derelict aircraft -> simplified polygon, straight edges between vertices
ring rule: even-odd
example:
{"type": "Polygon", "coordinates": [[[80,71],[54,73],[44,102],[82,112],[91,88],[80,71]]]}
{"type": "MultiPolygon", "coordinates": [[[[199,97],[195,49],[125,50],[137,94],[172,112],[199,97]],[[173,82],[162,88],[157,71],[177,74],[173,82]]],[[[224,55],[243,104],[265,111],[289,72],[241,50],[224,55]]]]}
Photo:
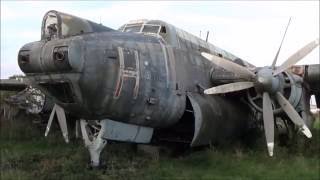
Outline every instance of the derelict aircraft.
{"type": "MultiPolygon", "coordinates": [[[[66,142],[69,140],[66,114],[70,114],[79,120],[77,125],[81,131],[84,142],[90,153],[92,167],[100,165],[99,157],[108,140],[138,143],[151,143],[156,144],[163,141],[185,143],[193,147],[230,140],[242,136],[250,126],[260,127],[256,124],[263,124],[269,156],[273,156],[275,127],[278,132],[288,132],[291,127],[311,139],[312,135],[309,129],[311,116],[309,103],[311,94],[315,95],[319,108],[320,96],[320,74],[319,65],[292,66],[319,45],[318,39],[307,44],[290,57],[281,66],[276,66],[283,39],[271,66],[256,67],[232,54],[213,45],[168,23],[158,20],[141,20],[131,21],[115,30],[87,20],[64,13],[51,10],[45,14],[42,24],[40,41],[28,43],[21,48],[18,55],[18,64],[27,77],[18,85],[27,84],[40,90],[46,97],[41,100],[39,112],[48,104],[49,99],[53,104],[45,135],[47,136],[54,118],[56,116],[66,142]]],[[[3,81],[0,89],[6,89],[7,84],[3,81]]]]}

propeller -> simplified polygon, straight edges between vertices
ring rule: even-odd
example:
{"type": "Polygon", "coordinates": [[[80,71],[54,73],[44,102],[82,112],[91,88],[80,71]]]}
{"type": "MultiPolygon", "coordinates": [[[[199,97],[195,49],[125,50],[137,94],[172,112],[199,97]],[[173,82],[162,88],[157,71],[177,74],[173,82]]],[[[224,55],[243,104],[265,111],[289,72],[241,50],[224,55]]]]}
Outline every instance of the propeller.
{"type": "Polygon", "coordinates": [[[237,83],[232,83],[226,84],[219,86],[210,88],[205,90],[204,93],[207,94],[218,94],[230,92],[237,91],[250,88],[254,86],[254,83],[252,82],[235,82],[237,83]]]}
{"type": "Polygon", "coordinates": [[[317,39],[309,43],[298,51],[291,56],[282,64],[275,70],[274,75],[278,75],[280,73],[284,71],[290,67],[295,64],[307,55],[315,48],[319,45],[319,39],[317,39]]]}
{"type": "MultiPolygon", "coordinates": [[[[280,74],[303,58],[311,52],[315,48],[319,45],[319,39],[314,40],[303,47],[291,56],[283,63],[279,67],[275,67],[277,60],[283,42],[284,36],[281,43],[281,44],[271,66],[269,67],[264,67],[257,71],[256,74],[250,71],[250,70],[231,61],[215,55],[203,52],[200,54],[205,58],[217,65],[233,73],[239,77],[239,82],[231,83],[218,86],[207,89],[203,92],[206,94],[217,94],[234,92],[247,89],[254,87],[256,89],[257,93],[262,94],[263,100],[263,108],[262,106],[263,114],[263,120],[268,152],[270,156],[273,156],[274,140],[274,117],[272,103],[271,98],[278,103],[289,118],[299,129],[306,137],[311,138],[312,134],[298,113],[288,100],[282,95],[281,90],[282,90],[280,74]]],[[[285,34],[290,23],[291,17],[286,29],[285,34]]]]}
{"type": "Polygon", "coordinates": [[[263,120],[267,145],[269,156],[273,156],[274,140],[274,119],[272,105],[269,93],[265,92],[263,94],[263,120]]]}
{"type": "Polygon", "coordinates": [[[245,67],[239,65],[235,63],[224,59],[224,58],[217,56],[204,52],[202,52],[201,55],[212,62],[221,67],[222,67],[228,71],[233,72],[241,79],[247,79],[249,80],[254,78],[255,76],[256,75],[245,67]]]}
{"type": "Polygon", "coordinates": [[[303,134],[305,134],[306,137],[311,138],[312,136],[311,132],[310,131],[305,124],[303,120],[300,116],[295,110],[294,108],[286,98],[279,92],[278,91],[276,95],[278,102],[282,108],[293,122],[298,126],[303,134]]]}

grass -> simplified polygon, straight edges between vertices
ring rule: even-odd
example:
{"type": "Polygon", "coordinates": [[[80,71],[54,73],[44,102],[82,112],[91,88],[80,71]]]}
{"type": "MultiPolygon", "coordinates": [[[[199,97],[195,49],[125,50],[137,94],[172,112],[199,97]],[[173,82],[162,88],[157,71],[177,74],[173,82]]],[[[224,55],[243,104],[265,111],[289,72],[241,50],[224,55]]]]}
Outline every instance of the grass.
{"type": "Polygon", "coordinates": [[[320,113],[316,113],[318,114],[315,114],[315,120],[313,125],[314,129],[316,129],[320,130],[320,113]]]}
{"type": "Polygon", "coordinates": [[[269,158],[265,156],[265,153],[261,152],[246,152],[240,157],[234,153],[230,152],[223,152],[206,150],[208,151],[195,153],[186,158],[172,161],[168,159],[160,162],[160,164],[155,166],[149,174],[150,180],[154,177],[163,177],[169,179],[179,178],[184,179],[318,179],[319,175],[319,171],[318,160],[313,158],[306,158],[302,156],[290,157],[283,157],[269,158]]]}
{"type": "Polygon", "coordinates": [[[319,145],[320,141],[320,129],[314,130],[312,141],[299,141],[290,148],[275,146],[275,155],[272,159],[268,157],[263,143],[254,148],[249,148],[241,146],[213,148],[207,148],[199,150],[189,150],[182,155],[177,157],[173,157],[167,152],[160,153],[160,158],[153,158],[139,151],[136,151],[134,145],[122,144],[112,144],[107,146],[102,155],[102,159],[106,160],[107,167],[99,170],[91,170],[87,168],[87,164],[89,157],[86,147],[84,149],[82,140],[77,140],[73,141],[69,144],[65,144],[59,131],[50,132],[49,137],[43,138],[44,128],[35,127],[25,115],[21,115],[15,120],[5,120],[1,119],[1,135],[0,139],[1,159],[1,180],[10,179],[14,180],[25,179],[228,179],[246,180],[251,179],[320,179],[320,167],[319,163],[320,157],[320,149],[319,145]]]}

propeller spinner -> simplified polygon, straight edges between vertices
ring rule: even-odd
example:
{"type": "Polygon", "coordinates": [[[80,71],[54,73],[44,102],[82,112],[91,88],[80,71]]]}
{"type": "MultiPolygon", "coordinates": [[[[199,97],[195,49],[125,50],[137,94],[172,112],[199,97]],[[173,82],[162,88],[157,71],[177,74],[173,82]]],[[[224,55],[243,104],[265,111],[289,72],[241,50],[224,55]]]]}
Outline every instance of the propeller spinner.
{"type": "Polygon", "coordinates": [[[205,58],[228,71],[232,72],[238,76],[240,80],[247,80],[238,82],[226,84],[210,88],[204,91],[205,94],[217,94],[233,92],[251,88],[254,87],[258,93],[262,94],[263,100],[263,119],[268,151],[270,156],[273,156],[274,138],[274,117],[272,107],[271,98],[279,103],[279,104],[283,110],[288,116],[293,123],[299,127],[299,129],[306,137],[311,138],[312,134],[298,113],[288,100],[282,95],[281,90],[281,83],[279,74],[283,72],[288,68],[296,63],[311,52],[315,48],[319,45],[319,39],[311,42],[299,50],[287,59],[283,64],[276,68],[275,67],[277,59],[282,43],[281,44],[272,65],[269,67],[264,67],[257,72],[256,74],[252,72],[245,67],[239,65],[233,62],[217,56],[203,52],[200,54],[205,58]]]}

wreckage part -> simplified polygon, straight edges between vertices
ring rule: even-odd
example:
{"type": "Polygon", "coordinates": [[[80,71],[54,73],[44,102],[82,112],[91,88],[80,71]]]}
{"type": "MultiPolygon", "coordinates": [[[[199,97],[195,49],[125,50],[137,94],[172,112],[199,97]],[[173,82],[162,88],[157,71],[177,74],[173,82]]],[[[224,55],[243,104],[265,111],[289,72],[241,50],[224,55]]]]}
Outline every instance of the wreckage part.
{"type": "Polygon", "coordinates": [[[10,96],[7,98],[5,98],[5,102],[26,111],[26,113],[35,114],[37,114],[51,112],[53,108],[53,104],[52,100],[38,89],[30,86],[28,86],[22,91],[21,91],[14,95],[10,96]]]}
{"type": "Polygon", "coordinates": [[[107,143],[107,140],[103,138],[105,136],[106,130],[106,124],[107,120],[101,120],[89,121],[82,119],[80,119],[80,123],[82,135],[85,145],[88,149],[90,154],[91,162],[92,163],[90,163],[92,167],[99,167],[100,165],[100,154],[107,143]],[[90,126],[94,126],[94,124],[99,125],[100,128],[93,131],[90,126]]]}

